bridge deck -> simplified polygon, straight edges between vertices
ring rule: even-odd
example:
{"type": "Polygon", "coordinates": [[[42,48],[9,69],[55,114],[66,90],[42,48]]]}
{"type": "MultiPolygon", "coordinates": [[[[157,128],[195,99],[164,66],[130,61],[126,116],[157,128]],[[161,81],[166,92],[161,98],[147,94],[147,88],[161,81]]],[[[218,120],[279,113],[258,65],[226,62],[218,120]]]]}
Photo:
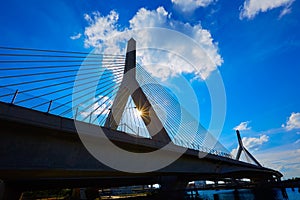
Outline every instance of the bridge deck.
{"type": "MultiPolygon", "coordinates": [[[[165,176],[177,176],[187,180],[231,178],[270,179],[274,177],[282,177],[281,173],[277,171],[224,157],[208,154],[204,158],[199,158],[199,152],[195,150],[189,149],[173,163],[163,168],[152,172],[138,173],[128,173],[119,171],[111,168],[100,162],[89,153],[82,143],[77,133],[73,120],[5,103],[0,103],[0,123],[1,127],[0,140],[0,179],[7,182],[32,183],[28,185],[32,185],[38,186],[53,184],[57,185],[57,179],[62,184],[77,184],[81,185],[85,184],[122,185],[143,183],[144,184],[157,183],[165,176]]],[[[105,135],[113,142],[121,148],[134,152],[151,152],[160,148],[165,144],[145,138],[137,138],[122,132],[109,129],[103,128],[105,135]]],[[[101,137],[94,133],[98,131],[100,127],[82,122],[78,122],[84,127],[88,127],[91,133],[85,133],[92,139],[101,137]]],[[[182,147],[172,145],[169,149],[162,151],[161,158],[166,158],[174,153],[182,151],[182,147]]],[[[107,148],[104,143],[100,148],[107,148]]],[[[118,160],[118,155],[115,155],[115,159],[118,160]]],[[[146,158],[145,162],[150,162],[146,158]]]]}

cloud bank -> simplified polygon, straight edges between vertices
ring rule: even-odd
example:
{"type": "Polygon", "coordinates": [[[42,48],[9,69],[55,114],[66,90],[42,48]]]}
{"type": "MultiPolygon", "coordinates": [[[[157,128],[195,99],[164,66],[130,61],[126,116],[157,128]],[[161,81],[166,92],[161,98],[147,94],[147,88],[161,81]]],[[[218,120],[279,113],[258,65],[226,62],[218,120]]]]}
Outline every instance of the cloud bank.
{"type": "Polygon", "coordinates": [[[291,12],[291,10],[290,8],[294,0],[246,0],[243,5],[240,14],[240,19],[249,18],[247,19],[252,19],[258,14],[261,12],[266,12],[273,9],[281,7],[284,7],[279,17],[281,17],[291,12]]]}
{"type": "Polygon", "coordinates": [[[243,137],[242,140],[245,147],[250,150],[258,150],[260,146],[269,141],[269,136],[265,135],[261,135],[261,136],[257,138],[255,137],[243,137]]]}
{"type": "Polygon", "coordinates": [[[158,78],[164,79],[185,73],[190,73],[204,80],[224,62],[219,52],[217,43],[213,39],[209,31],[205,29],[199,24],[193,25],[172,19],[171,14],[162,7],[159,7],[155,10],[148,10],[144,8],[139,9],[129,22],[129,27],[120,27],[118,24],[119,15],[116,11],[112,11],[106,16],[101,15],[99,12],[95,12],[90,15],[86,13],[85,18],[89,25],[85,29],[85,47],[93,47],[98,48],[101,52],[113,54],[124,54],[125,45],[127,40],[132,36],[137,42],[137,52],[138,60],[150,74],[158,78]]]}
{"type": "Polygon", "coordinates": [[[178,6],[179,9],[183,12],[191,12],[200,7],[205,7],[209,5],[215,1],[213,0],[171,0],[174,5],[178,6]]]}
{"type": "Polygon", "coordinates": [[[255,155],[256,157],[263,165],[273,169],[278,170],[283,173],[285,178],[299,177],[300,167],[300,149],[290,149],[286,146],[283,146],[278,149],[268,149],[270,150],[260,152],[255,155]]]}
{"type": "Polygon", "coordinates": [[[248,121],[245,122],[241,122],[240,124],[233,128],[233,130],[237,130],[242,131],[250,130],[252,128],[248,126],[250,122],[248,121]]]}
{"type": "MultiPolygon", "coordinates": [[[[252,150],[256,151],[265,143],[269,141],[269,136],[265,135],[261,135],[260,137],[243,137],[242,140],[244,147],[250,151],[250,154],[252,150]]],[[[231,154],[235,156],[237,153],[238,147],[231,151],[231,154]]]]}
{"type": "Polygon", "coordinates": [[[282,127],[286,129],[288,131],[294,130],[296,129],[300,129],[300,113],[298,112],[296,113],[295,112],[291,113],[291,114],[286,123],[287,124],[283,124],[282,127]]]}
{"type": "Polygon", "coordinates": [[[80,38],[81,38],[82,34],[81,33],[77,33],[79,34],[76,34],[72,36],[70,36],[71,41],[72,40],[76,40],[80,38]]]}

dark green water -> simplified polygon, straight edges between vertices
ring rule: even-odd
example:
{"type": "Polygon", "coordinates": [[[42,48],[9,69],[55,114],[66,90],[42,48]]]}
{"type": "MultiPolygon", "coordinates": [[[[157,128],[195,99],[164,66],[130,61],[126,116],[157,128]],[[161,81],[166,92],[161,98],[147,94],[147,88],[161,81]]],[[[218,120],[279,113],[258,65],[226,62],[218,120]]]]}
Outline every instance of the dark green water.
{"type": "Polygon", "coordinates": [[[286,188],[286,195],[284,195],[280,189],[266,189],[252,190],[248,189],[234,190],[226,190],[210,191],[212,190],[204,191],[197,191],[197,196],[195,190],[192,196],[191,192],[186,199],[191,199],[212,200],[300,200],[300,192],[298,188],[295,188],[294,191],[290,188],[286,188]]]}

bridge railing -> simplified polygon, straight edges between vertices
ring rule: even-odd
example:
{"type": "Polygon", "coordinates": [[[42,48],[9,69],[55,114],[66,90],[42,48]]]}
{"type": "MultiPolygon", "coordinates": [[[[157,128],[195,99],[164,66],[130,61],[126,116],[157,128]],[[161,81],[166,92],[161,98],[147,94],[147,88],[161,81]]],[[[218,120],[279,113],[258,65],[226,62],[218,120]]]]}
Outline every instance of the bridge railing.
{"type": "MultiPolygon", "coordinates": [[[[203,152],[204,152],[215,155],[229,158],[233,159],[232,155],[228,153],[220,151],[210,148],[197,144],[174,138],[173,143],[176,145],[203,152]]],[[[50,106],[50,101],[46,99],[36,97],[32,95],[26,93],[22,93],[17,96],[19,100],[24,99],[30,98],[34,98],[36,102],[44,102],[46,103],[42,106],[38,108],[39,111],[47,113],[48,109],[49,104],[50,106]]],[[[1,102],[10,103],[11,103],[14,97],[14,92],[17,92],[11,89],[7,88],[0,88],[0,94],[10,94],[0,99],[1,102]]],[[[140,136],[142,135],[142,131],[140,127],[136,132],[136,130],[132,130],[128,124],[124,123],[125,124],[120,124],[120,130],[124,132],[128,132],[128,129],[131,129],[130,133],[133,134],[140,136]]],[[[52,102],[52,107],[61,106],[63,110],[72,109],[70,106],[63,105],[57,102],[52,102]]],[[[77,120],[75,114],[73,117],[72,113],[67,114],[69,115],[64,116],[64,117],[77,120]]],[[[28,107],[28,105],[24,104],[20,105],[18,106],[28,107]]],[[[51,114],[58,115],[58,113],[52,112],[51,113],[51,114]]],[[[95,124],[97,123],[93,123],[91,124],[95,124]]]]}
{"type": "Polygon", "coordinates": [[[173,141],[176,145],[185,147],[191,149],[197,150],[198,151],[207,153],[219,156],[226,157],[232,159],[233,159],[233,156],[229,153],[224,152],[216,150],[215,149],[206,147],[198,144],[192,143],[182,140],[178,139],[174,139],[173,141]]]}

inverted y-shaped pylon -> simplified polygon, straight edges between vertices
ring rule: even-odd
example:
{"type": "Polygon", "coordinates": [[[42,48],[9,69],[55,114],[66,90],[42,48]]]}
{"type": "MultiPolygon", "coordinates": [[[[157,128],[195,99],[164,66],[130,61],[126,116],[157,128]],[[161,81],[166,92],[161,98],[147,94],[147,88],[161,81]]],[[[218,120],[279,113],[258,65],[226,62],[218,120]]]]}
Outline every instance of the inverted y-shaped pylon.
{"type": "Polygon", "coordinates": [[[241,155],[242,151],[244,151],[245,155],[250,157],[252,161],[254,161],[255,164],[261,167],[263,166],[254,158],[254,157],[244,146],[241,138],[239,130],[236,130],[236,132],[238,140],[239,145],[238,150],[236,157],[236,160],[239,160],[241,155]]]}
{"type": "Polygon", "coordinates": [[[127,102],[129,97],[131,96],[135,105],[138,110],[143,121],[152,139],[155,140],[166,143],[170,142],[171,140],[167,132],[148,99],[139,84],[136,79],[136,41],[132,38],[128,41],[127,48],[123,80],[122,81],[107,118],[104,126],[113,129],[117,129],[120,124],[121,119],[127,102]]]}

